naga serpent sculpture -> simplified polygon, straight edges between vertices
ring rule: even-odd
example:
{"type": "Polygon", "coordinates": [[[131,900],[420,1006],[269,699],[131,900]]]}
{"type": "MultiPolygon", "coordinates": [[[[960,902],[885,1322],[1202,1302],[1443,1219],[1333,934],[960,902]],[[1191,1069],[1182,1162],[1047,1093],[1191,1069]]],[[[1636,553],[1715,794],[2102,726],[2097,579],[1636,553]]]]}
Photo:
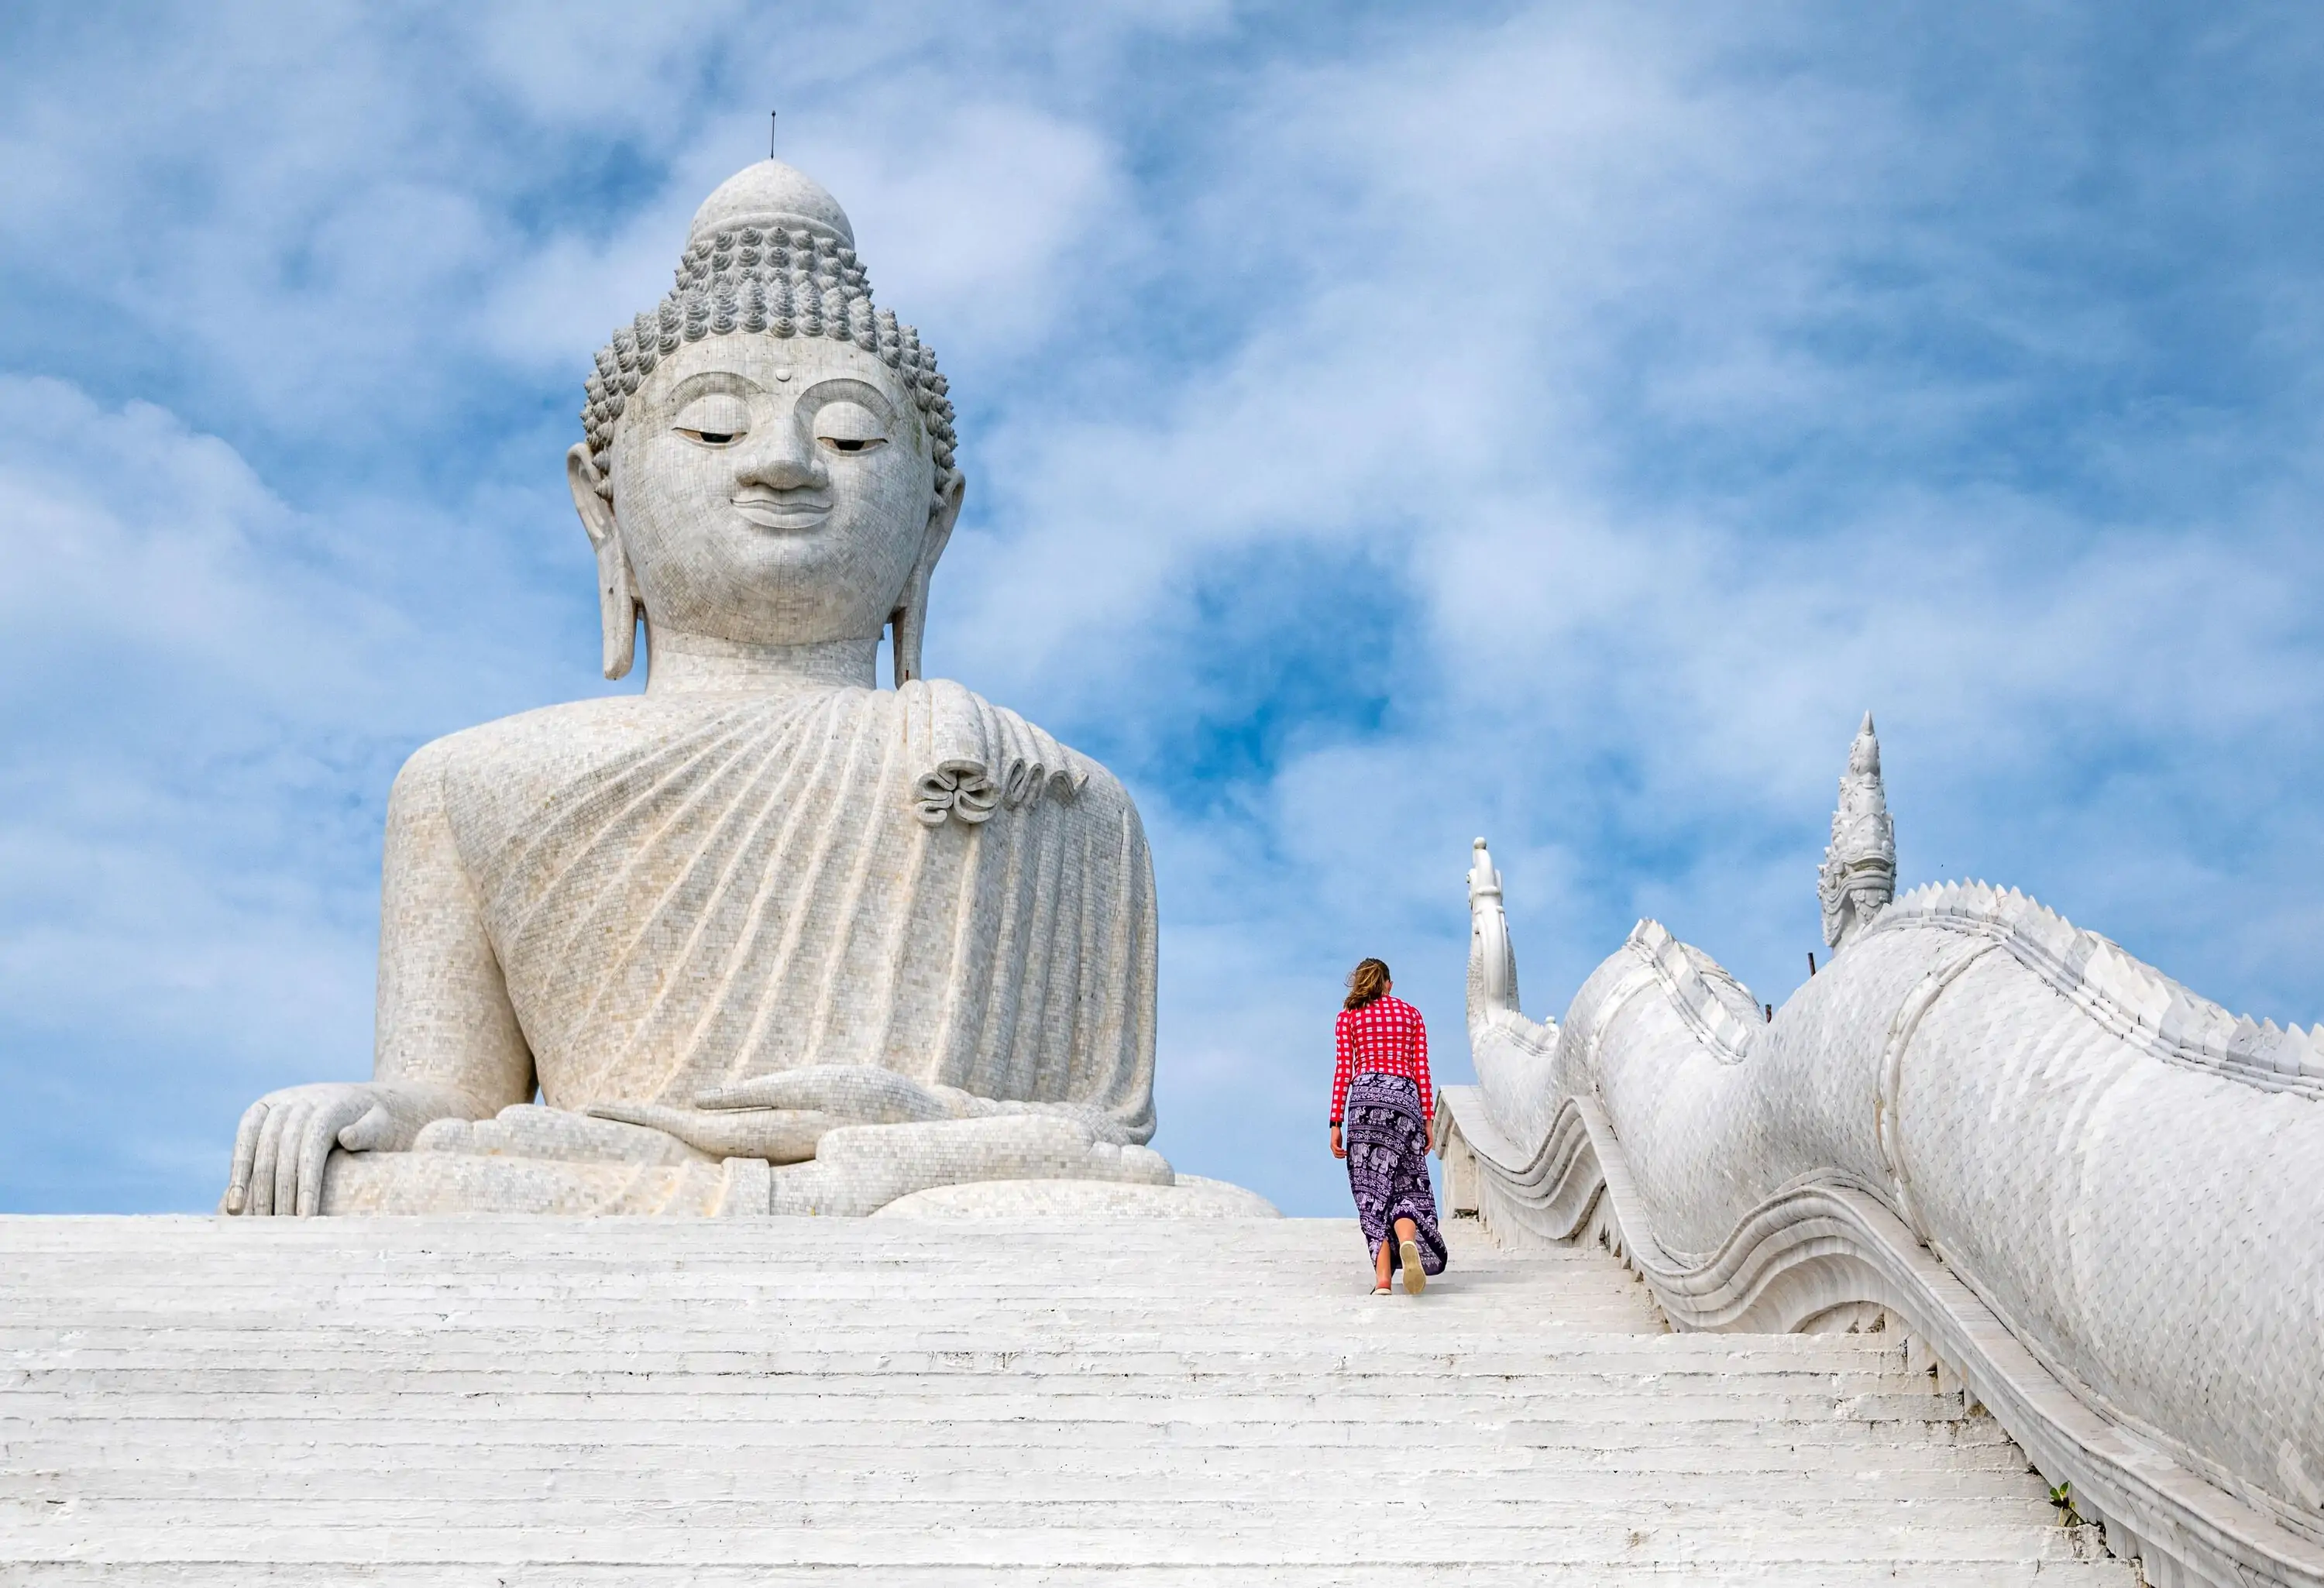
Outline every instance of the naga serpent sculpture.
{"type": "Polygon", "coordinates": [[[1974,883],[1924,887],[1894,899],[1894,849],[1869,716],[1853,749],[1821,881],[1831,963],[1773,1010],[1706,956],[1646,920],[1584,983],[1560,1025],[1521,1014],[1499,874],[1480,837],[1469,880],[1472,927],[1467,1013],[1479,1086],[1445,1089],[1435,1128],[1453,1211],[1475,1213],[1506,1243],[1600,1241],[1645,1280],[1674,1328],[1750,1331],[1899,1328],[1915,1361],[1993,1414],[2119,1556],[2140,1559],[2150,1583],[2324,1583],[2324,1044],[2317,1034],[2239,1019],[2020,894],[1974,883]]]}

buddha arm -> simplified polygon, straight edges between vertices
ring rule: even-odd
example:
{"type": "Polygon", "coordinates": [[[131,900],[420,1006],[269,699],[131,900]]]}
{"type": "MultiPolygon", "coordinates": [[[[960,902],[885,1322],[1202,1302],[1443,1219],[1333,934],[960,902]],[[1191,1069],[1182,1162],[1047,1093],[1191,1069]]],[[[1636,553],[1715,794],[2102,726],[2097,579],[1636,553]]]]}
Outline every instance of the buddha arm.
{"type": "Polygon", "coordinates": [[[374,1068],[374,1082],[449,1087],[472,1102],[479,1117],[531,1099],[535,1080],[532,1057],[510,1001],[501,966],[484,928],[477,899],[456,848],[444,795],[444,741],[415,752],[399,775],[389,798],[383,863],[374,1068]]]}
{"type": "Polygon", "coordinates": [[[443,798],[442,743],[424,748],[405,765],[390,796],[384,862],[374,1075],[371,1083],[331,1082],[284,1088],[266,1094],[246,1109],[238,1128],[221,1211],[237,1215],[310,1214],[321,1209],[332,1151],[404,1150],[435,1120],[482,1118],[531,1097],[533,1066],[455,844],[443,798]]]}

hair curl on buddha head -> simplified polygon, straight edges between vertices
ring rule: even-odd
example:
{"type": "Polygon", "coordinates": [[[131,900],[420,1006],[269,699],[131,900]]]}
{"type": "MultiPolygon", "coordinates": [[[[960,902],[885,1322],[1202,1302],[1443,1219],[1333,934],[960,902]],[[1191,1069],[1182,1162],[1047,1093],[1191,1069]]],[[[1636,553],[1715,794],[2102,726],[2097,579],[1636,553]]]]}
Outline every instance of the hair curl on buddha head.
{"type": "Polygon", "coordinates": [[[688,342],[740,332],[852,342],[897,372],[915,399],[933,453],[936,498],[941,500],[955,476],[954,410],[932,349],[889,310],[875,308],[866,273],[853,249],[852,226],[834,198],[812,180],[779,162],[769,161],[745,170],[716,189],[696,214],[673,287],[656,309],[641,313],[597,352],[581,416],[601,494],[611,500],[610,448],[627,402],[660,360],[688,342]]]}

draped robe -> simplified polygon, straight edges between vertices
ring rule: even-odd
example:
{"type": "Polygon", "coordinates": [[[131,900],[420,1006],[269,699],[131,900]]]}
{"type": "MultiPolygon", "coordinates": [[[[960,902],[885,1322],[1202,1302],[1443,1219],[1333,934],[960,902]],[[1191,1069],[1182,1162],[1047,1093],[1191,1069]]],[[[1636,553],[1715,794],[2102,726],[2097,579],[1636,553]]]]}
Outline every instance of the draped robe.
{"type": "MultiPolygon", "coordinates": [[[[914,681],[895,691],[816,685],[779,694],[643,694],[544,708],[455,734],[423,750],[404,775],[440,778],[441,805],[547,1105],[569,1112],[617,1099],[689,1107],[700,1089],[809,1065],[874,1065],[989,1098],[1071,1106],[1134,1142],[1151,1137],[1156,928],[1150,855],[1134,804],[1107,771],[956,683],[914,681]]],[[[348,1186],[348,1210],[438,1207],[441,1200],[348,1186]]]]}

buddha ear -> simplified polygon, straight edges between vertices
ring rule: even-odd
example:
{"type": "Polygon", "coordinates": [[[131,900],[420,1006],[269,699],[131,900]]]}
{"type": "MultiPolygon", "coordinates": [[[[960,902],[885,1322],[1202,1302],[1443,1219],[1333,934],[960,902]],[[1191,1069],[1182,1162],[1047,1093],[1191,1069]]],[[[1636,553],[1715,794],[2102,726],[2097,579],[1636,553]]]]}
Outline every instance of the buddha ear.
{"type": "Polygon", "coordinates": [[[582,524],[595,553],[603,634],[603,669],[607,679],[620,679],[631,670],[634,660],[635,632],[642,605],[622,542],[609,490],[586,442],[576,444],[567,453],[568,485],[582,524]]]}
{"type": "Polygon", "coordinates": [[[930,509],[922,549],[908,577],[899,605],[890,616],[894,680],[897,688],[922,676],[922,650],[931,577],[956,522],[964,495],[965,476],[955,467],[944,489],[936,494],[930,509]]]}

